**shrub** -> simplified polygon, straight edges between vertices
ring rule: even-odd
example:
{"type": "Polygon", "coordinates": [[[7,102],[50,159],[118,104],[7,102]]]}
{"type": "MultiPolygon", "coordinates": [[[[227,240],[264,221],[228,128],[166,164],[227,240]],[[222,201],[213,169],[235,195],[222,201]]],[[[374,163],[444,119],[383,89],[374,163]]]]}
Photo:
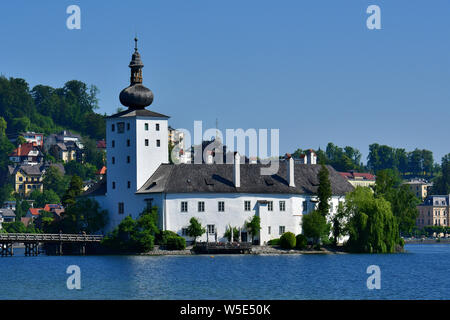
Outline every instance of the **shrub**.
{"type": "Polygon", "coordinates": [[[268,241],[268,245],[275,245],[273,246],[277,245],[280,245],[280,239],[278,238],[274,239],[268,241]]]}
{"type": "Polygon", "coordinates": [[[166,230],[165,231],[161,231],[157,236],[156,239],[157,244],[164,246],[167,245],[167,242],[169,238],[178,237],[178,234],[172,231],[166,230]]]}
{"type": "Polygon", "coordinates": [[[184,250],[186,247],[186,241],[183,237],[177,236],[173,236],[168,238],[167,237],[166,248],[169,250],[184,250]]]}
{"type": "Polygon", "coordinates": [[[229,226],[226,230],[223,236],[227,238],[230,243],[231,241],[231,232],[233,232],[233,241],[239,241],[240,233],[238,228],[229,226]]]}
{"type": "Polygon", "coordinates": [[[296,236],[296,248],[300,250],[304,250],[307,246],[307,237],[302,234],[300,234],[296,236]]]}
{"type": "Polygon", "coordinates": [[[296,245],[296,239],[295,235],[291,232],[285,232],[280,238],[280,244],[282,248],[287,249],[293,249],[296,245]]]}

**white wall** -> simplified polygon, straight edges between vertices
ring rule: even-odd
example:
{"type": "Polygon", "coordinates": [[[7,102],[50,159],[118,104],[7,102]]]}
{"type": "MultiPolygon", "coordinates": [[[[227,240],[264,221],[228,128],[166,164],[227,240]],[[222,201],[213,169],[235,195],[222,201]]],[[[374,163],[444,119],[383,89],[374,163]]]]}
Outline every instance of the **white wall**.
{"type": "Polygon", "coordinates": [[[140,188],[156,170],[162,163],[169,163],[168,158],[168,121],[163,118],[138,117],[136,120],[136,156],[137,160],[136,167],[137,173],[136,190],[140,188]],[[149,145],[145,147],[145,139],[148,139],[149,145]],[[146,122],[148,125],[148,131],[144,129],[146,122]],[[159,131],[156,131],[156,124],[159,124],[159,131]],[[160,142],[160,146],[155,145],[158,139],[160,142]]]}
{"type": "MultiPolygon", "coordinates": [[[[135,193],[151,176],[161,163],[168,163],[168,122],[166,118],[142,117],[127,117],[123,118],[108,118],[106,128],[107,136],[106,140],[107,144],[107,196],[95,198],[102,203],[102,208],[108,210],[109,214],[109,222],[105,231],[109,232],[118,225],[123,218],[129,215],[135,218],[139,215],[146,206],[145,198],[153,198],[156,196],[136,195],[135,193]],[[119,134],[118,127],[119,122],[124,122],[124,132],[119,134]],[[119,215],[119,203],[124,203],[124,213],[119,215]],[[156,147],[156,140],[160,139],[160,147],[156,147]],[[145,147],[145,139],[149,139],[149,145],[145,147]],[[159,124],[160,130],[156,132],[156,124],[159,124]],[[148,123],[148,132],[145,128],[145,123],[148,123]],[[130,158],[130,163],[126,163],[128,155],[130,158]],[[127,140],[130,140],[130,146],[127,145],[127,140]],[[112,132],[112,124],[116,126],[112,132]],[[112,164],[113,156],[116,162],[112,164]],[[115,189],[113,189],[113,182],[115,182],[115,189]],[[111,146],[114,139],[114,148],[111,146]],[[128,180],[131,184],[128,188],[128,180]],[[127,129],[129,123],[130,129],[127,129]]],[[[161,197],[161,194],[155,198],[161,197]]]]}
{"type": "MultiPolygon", "coordinates": [[[[187,227],[191,217],[195,217],[201,222],[204,227],[209,224],[214,224],[217,230],[218,237],[218,241],[226,241],[224,234],[228,226],[236,227],[244,229],[245,222],[251,219],[257,213],[261,218],[261,229],[259,237],[261,244],[275,238],[279,238],[279,226],[285,226],[285,232],[291,231],[295,234],[301,233],[301,221],[303,210],[303,201],[311,197],[302,195],[268,194],[190,194],[168,194],[166,198],[166,205],[165,209],[167,222],[166,228],[175,232],[181,235],[182,229],[187,227]],[[273,201],[273,211],[267,211],[267,205],[256,202],[259,200],[273,201]],[[181,201],[188,201],[188,213],[181,212],[181,201]],[[198,201],[205,201],[205,212],[198,212],[198,201]],[[225,201],[225,212],[218,212],[218,201],[225,201]],[[251,211],[244,211],[244,201],[251,201],[251,211]],[[286,211],[280,211],[279,209],[279,201],[285,201],[286,211]],[[271,226],[271,235],[268,234],[268,227],[271,226]]],[[[197,240],[206,241],[206,234],[197,240]]],[[[214,239],[214,236],[210,236],[210,241],[214,239]]]]}
{"type": "MultiPolygon", "coordinates": [[[[160,218],[160,228],[164,230],[170,230],[182,236],[182,228],[186,228],[189,224],[190,217],[196,217],[205,229],[208,224],[215,225],[219,241],[228,241],[223,235],[229,225],[245,230],[245,222],[250,220],[255,214],[261,217],[261,227],[260,234],[254,239],[259,239],[261,244],[266,244],[270,239],[280,238],[279,227],[284,226],[286,232],[291,232],[296,235],[302,233],[302,216],[314,210],[316,203],[310,201],[313,197],[305,195],[265,194],[241,194],[237,193],[231,194],[195,194],[191,193],[167,194],[160,193],[138,194],[133,194],[117,196],[113,198],[106,196],[101,196],[94,198],[99,202],[100,206],[109,211],[109,221],[104,231],[108,232],[112,230],[121,222],[123,218],[129,215],[135,220],[146,206],[148,199],[152,199],[152,204],[158,206],[160,218]],[[262,200],[273,201],[273,211],[268,211],[268,205],[258,202],[262,200]],[[218,201],[225,201],[225,212],[218,212],[218,201]],[[184,200],[188,202],[188,212],[181,212],[181,204],[184,200]],[[205,212],[198,212],[198,201],[205,202],[205,212]],[[124,202],[124,214],[118,214],[118,202],[124,202]],[[251,211],[244,211],[244,201],[251,201],[251,211]],[[285,211],[280,211],[279,201],[285,201],[285,211]],[[308,202],[307,212],[303,212],[303,200],[308,202]],[[272,231],[269,233],[269,225],[272,231]]],[[[329,219],[330,221],[336,212],[339,201],[343,201],[343,197],[333,196],[330,202],[333,206],[331,210],[329,219]]],[[[208,235],[204,234],[198,241],[206,241],[208,235]]],[[[214,234],[209,235],[209,241],[214,241],[214,234]]],[[[247,241],[251,240],[250,234],[247,241]]],[[[186,237],[188,241],[193,239],[186,237]]]]}

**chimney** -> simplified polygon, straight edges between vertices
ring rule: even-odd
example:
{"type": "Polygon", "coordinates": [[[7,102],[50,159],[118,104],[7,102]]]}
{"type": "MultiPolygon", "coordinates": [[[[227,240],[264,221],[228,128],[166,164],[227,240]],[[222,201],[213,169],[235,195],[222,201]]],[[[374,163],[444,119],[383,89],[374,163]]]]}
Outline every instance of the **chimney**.
{"type": "Polygon", "coordinates": [[[311,149],[310,148],[307,152],[307,163],[310,164],[317,164],[317,156],[315,152],[311,149]]]}
{"type": "Polygon", "coordinates": [[[290,187],[295,187],[294,176],[294,160],[290,154],[288,153],[286,153],[285,157],[287,176],[287,181],[290,187]]]}
{"type": "Polygon", "coordinates": [[[235,152],[234,158],[233,177],[233,181],[236,188],[239,188],[240,186],[240,156],[238,152],[235,152]]]}

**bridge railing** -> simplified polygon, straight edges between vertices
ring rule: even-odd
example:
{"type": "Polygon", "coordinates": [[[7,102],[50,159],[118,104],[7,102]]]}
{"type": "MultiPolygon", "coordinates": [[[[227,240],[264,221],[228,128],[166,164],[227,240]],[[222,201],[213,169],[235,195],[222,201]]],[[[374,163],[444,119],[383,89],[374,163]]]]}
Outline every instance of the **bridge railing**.
{"type": "Polygon", "coordinates": [[[103,239],[103,235],[93,235],[71,234],[38,234],[16,233],[0,233],[0,241],[15,242],[57,242],[55,241],[64,242],[99,242],[103,239]]]}

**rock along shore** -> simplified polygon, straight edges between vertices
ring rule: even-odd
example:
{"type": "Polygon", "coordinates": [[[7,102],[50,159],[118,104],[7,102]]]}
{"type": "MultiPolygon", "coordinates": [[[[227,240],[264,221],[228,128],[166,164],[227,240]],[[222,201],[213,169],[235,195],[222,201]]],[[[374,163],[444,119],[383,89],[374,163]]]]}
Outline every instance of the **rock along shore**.
{"type": "MultiPolygon", "coordinates": [[[[285,249],[275,246],[253,246],[250,255],[270,255],[293,254],[347,254],[344,251],[327,248],[322,248],[319,250],[300,250],[290,249],[292,250],[285,249]]],[[[151,256],[163,256],[198,255],[192,251],[193,246],[189,246],[183,250],[164,250],[157,246],[153,250],[140,255],[151,256]]]]}

